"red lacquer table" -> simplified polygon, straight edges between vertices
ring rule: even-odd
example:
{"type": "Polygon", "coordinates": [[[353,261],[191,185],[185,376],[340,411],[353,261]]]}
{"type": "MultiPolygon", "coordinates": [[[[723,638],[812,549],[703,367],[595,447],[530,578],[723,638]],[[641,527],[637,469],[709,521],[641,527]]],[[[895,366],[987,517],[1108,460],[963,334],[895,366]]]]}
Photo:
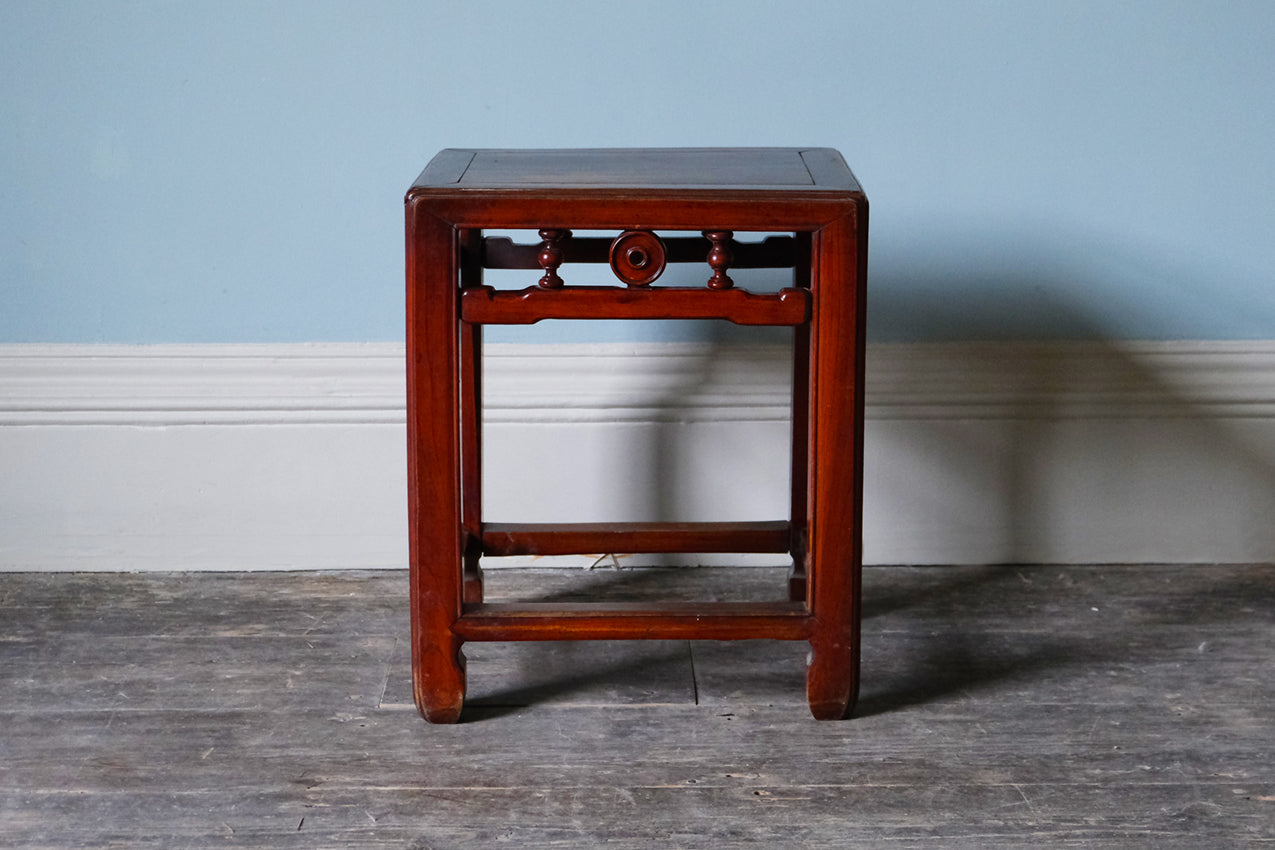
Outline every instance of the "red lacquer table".
{"type": "Polygon", "coordinates": [[[624,639],[771,639],[808,641],[807,698],[814,717],[831,720],[848,715],[858,692],[862,477],[864,306],[868,214],[867,199],[839,153],[830,149],[746,149],[536,150],[444,150],[431,161],[406,195],[408,435],[411,636],[415,700],[431,722],[456,722],[465,695],[464,641],[624,639]],[[794,328],[791,502],[789,518],[763,522],[516,524],[484,522],[481,495],[481,327],[486,324],[529,324],[545,319],[706,319],[794,328]],[[775,601],[728,603],[673,601],[658,603],[484,603],[480,562],[483,556],[580,554],[597,552],[786,553],[794,560],[790,579],[775,601]],[[731,268],[792,268],[792,284],[778,292],[750,292],[733,284],[731,268]],[[701,263],[703,286],[661,286],[657,280],[667,263],[701,263]],[[610,286],[573,285],[570,272],[576,263],[609,263],[617,280],[610,286]],[[483,270],[528,269],[527,286],[514,291],[484,286],[483,270]],[[484,235],[487,230],[536,230],[530,245],[484,235]],[[573,236],[572,231],[604,231],[608,236],[573,236]],[[749,242],[747,233],[784,234],[749,242]]]}

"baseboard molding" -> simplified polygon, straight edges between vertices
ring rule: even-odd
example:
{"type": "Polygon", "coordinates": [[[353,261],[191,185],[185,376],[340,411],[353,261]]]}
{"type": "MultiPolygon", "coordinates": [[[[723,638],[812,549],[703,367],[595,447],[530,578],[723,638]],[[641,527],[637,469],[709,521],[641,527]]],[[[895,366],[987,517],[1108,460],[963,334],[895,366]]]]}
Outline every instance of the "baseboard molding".
{"type": "MultiPolygon", "coordinates": [[[[404,352],[401,344],[281,344],[277,345],[0,345],[0,426],[128,425],[404,424],[404,352]]],[[[881,344],[868,347],[867,418],[871,419],[1146,418],[1266,418],[1275,416],[1275,341],[1239,342],[1058,342],[881,344]]],[[[682,343],[495,345],[487,347],[487,422],[562,422],[775,421],[788,419],[790,356],[782,347],[682,343]]]]}
{"type": "MultiPolygon", "coordinates": [[[[369,568],[405,566],[403,347],[376,345],[0,346],[0,570],[369,568]]],[[[1275,558],[1275,344],[1262,342],[905,344],[869,347],[865,495],[865,561],[870,563],[1125,562],[1239,562],[1275,558]]],[[[649,343],[605,345],[498,345],[487,349],[487,515],[493,519],[770,519],[784,515],[790,356],[776,347],[649,343]]]]}

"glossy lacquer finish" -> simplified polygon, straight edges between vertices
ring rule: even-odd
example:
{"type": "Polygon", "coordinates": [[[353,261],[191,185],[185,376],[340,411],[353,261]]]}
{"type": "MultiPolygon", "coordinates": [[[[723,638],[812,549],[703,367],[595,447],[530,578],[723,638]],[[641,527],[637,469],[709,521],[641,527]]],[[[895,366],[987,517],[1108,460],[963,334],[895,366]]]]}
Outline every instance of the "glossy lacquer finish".
{"type": "Polygon", "coordinates": [[[813,716],[831,720],[848,715],[858,692],[863,410],[863,340],[868,201],[839,154],[831,149],[753,149],[531,150],[444,150],[431,161],[406,196],[408,424],[411,634],[415,698],[422,713],[431,722],[456,722],[462,711],[465,690],[464,641],[619,639],[772,639],[809,641],[807,696],[813,716]],[[791,509],[789,518],[745,523],[513,524],[484,522],[481,506],[481,325],[522,324],[552,319],[723,319],[740,324],[793,326],[795,333],[791,509]],[[484,603],[479,559],[486,555],[544,555],[598,552],[763,552],[792,554],[793,572],[782,599],[750,603],[484,603]],[[792,268],[793,284],[777,293],[752,293],[735,285],[732,268],[792,268]],[[667,263],[702,263],[704,285],[675,287],[658,283],[667,263]],[[530,269],[525,289],[502,290],[483,284],[484,268],[530,269]],[[483,235],[489,229],[536,231],[527,244],[483,235]],[[582,263],[609,264],[615,284],[599,286],[597,269],[579,275],[582,263]],[[746,231],[789,236],[744,240],[746,231]],[[613,234],[576,236],[586,230],[613,234]]]}

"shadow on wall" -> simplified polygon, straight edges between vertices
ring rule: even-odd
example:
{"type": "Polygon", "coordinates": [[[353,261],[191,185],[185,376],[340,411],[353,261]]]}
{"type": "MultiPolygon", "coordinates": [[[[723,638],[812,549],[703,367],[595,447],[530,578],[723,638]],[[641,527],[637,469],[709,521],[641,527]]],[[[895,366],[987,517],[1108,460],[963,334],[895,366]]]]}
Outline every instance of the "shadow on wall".
{"type": "MultiPolygon", "coordinates": [[[[1129,343],[1119,329],[1139,326],[1139,315],[1166,312],[1153,291],[1125,291],[1119,319],[1112,319],[1114,285],[1096,265],[1066,264],[1050,251],[1031,251],[1020,242],[1011,256],[997,250],[1000,234],[968,239],[986,250],[957,256],[949,269],[938,263],[881,263],[870,270],[870,325],[877,332],[868,352],[868,414],[865,467],[865,563],[981,564],[961,571],[872,570],[864,600],[865,674],[859,716],[981,691],[988,684],[1013,680],[1042,694],[1074,693],[1091,681],[1165,656],[1150,649],[1138,622],[1227,623],[1240,600],[1259,621],[1271,598],[1250,572],[1200,569],[1186,582],[1146,575],[1137,604],[1105,598],[1104,570],[1092,570],[1078,586],[1067,573],[1017,569],[1018,564],[1061,563],[1275,561],[1275,396],[1269,396],[1275,347],[1129,343]],[[1036,630],[1036,612],[1067,605],[1093,606],[1095,627],[1083,635],[1036,630]],[[969,632],[977,605],[1005,616],[994,634],[969,632]],[[1251,383],[1247,369],[1255,363],[1266,371],[1251,383]]],[[[686,478],[700,468],[686,462],[697,423],[678,413],[721,384],[717,369],[749,337],[725,325],[704,327],[706,350],[698,367],[652,403],[668,417],[635,430],[625,486],[639,493],[642,519],[710,519],[716,516],[689,516],[686,478]]],[[[727,463],[766,464],[789,449],[782,438],[765,445],[739,444],[719,450],[727,463]]],[[[791,368],[781,337],[761,335],[756,372],[773,377],[791,368]]],[[[614,592],[665,591],[665,579],[658,572],[612,575],[614,592]]],[[[1179,313],[1190,296],[1207,300],[1207,279],[1175,281],[1179,313]]],[[[1134,281],[1158,278],[1164,269],[1125,258],[1120,272],[1134,281]]],[[[1193,637],[1182,658],[1205,658],[1193,637]]]]}
{"type": "MultiPolygon", "coordinates": [[[[1100,240],[1051,249],[985,232],[965,240],[976,249],[953,255],[951,264],[904,262],[870,274],[870,323],[883,338],[948,340],[933,346],[880,344],[870,347],[866,556],[901,548],[872,534],[915,535],[925,564],[956,561],[934,557],[942,539],[960,550],[962,562],[986,564],[1271,561],[1275,552],[1275,406],[1270,402],[1272,347],[1129,343],[1138,334],[1172,340],[1173,322],[1211,314],[1202,324],[1217,322],[1216,280],[1185,276],[1154,257],[1117,254],[1100,240]],[[1265,371],[1249,382],[1254,363],[1265,371]]],[[[1111,600],[1100,570],[1087,574],[1083,588],[1063,584],[1066,575],[989,565],[974,573],[874,574],[865,595],[866,643],[889,643],[888,664],[867,655],[862,715],[960,694],[969,698],[990,682],[1017,681],[1048,702],[1052,690],[1085,692],[1088,682],[1153,657],[1136,624],[1142,621],[1206,625],[1236,622],[1235,606],[1270,610],[1270,596],[1246,573],[1201,569],[1188,583],[1146,577],[1142,598],[1111,600]],[[1093,613],[1093,627],[1085,634],[1061,635],[1024,628],[1039,612],[1070,605],[1093,613]],[[968,632],[978,605],[1004,612],[1015,638],[968,632]]],[[[1229,326],[1275,327],[1269,306],[1254,305],[1254,314],[1229,326]]],[[[1179,664],[1205,658],[1193,644],[1181,653],[1179,664]]],[[[1205,700],[1218,681],[1186,686],[1205,700]]],[[[1208,680],[1209,669],[1201,665],[1190,681],[1208,680]]]]}
{"type": "MultiPolygon", "coordinates": [[[[1271,380],[1252,373],[1255,364],[1269,376],[1275,352],[1267,346],[1127,342],[1129,331],[1165,331],[1194,312],[1217,314],[1213,283],[1147,257],[1119,256],[1107,245],[1072,244],[1036,250],[1019,234],[970,234],[948,264],[935,261],[880,263],[869,272],[871,340],[868,359],[868,418],[865,467],[865,563],[983,563],[1242,562],[1275,560],[1275,398],[1264,398],[1271,380]]],[[[673,419],[649,430],[651,466],[629,484],[649,487],[651,514],[657,518],[684,518],[678,479],[686,474],[687,423],[673,419]]],[[[663,403],[669,410],[713,382],[714,358],[739,342],[738,328],[709,329],[701,380],[680,384],[663,403]]],[[[785,349],[772,345],[768,372],[787,370],[785,349]]],[[[1249,324],[1275,326],[1264,305],[1255,305],[1249,324]]],[[[916,256],[939,256],[935,247],[916,256]]]]}
{"type": "MultiPolygon", "coordinates": [[[[1138,325],[1138,301],[1155,293],[1126,293],[1121,320],[1109,320],[1111,283],[1085,267],[1062,264],[1047,252],[990,256],[983,261],[970,257],[950,270],[904,263],[870,274],[870,324],[882,323],[896,340],[939,339],[936,343],[878,341],[870,344],[865,479],[865,561],[871,563],[982,564],[975,572],[886,570],[870,572],[865,597],[865,675],[859,717],[951,697],[974,698],[990,684],[1008,681],[1045,696],[1082,692],[1096,680],[1165,658],[1138,629],[1139,622],[1187,623],[1193,629],[1232,622],[1237,604],[1258,620],[1270,609],[1271,595],[1250,572],[1199,569],[1187,582],[1142,575],[1138,598],[1111,600],[1101,569],[1075,583],[1072,574],[1018,569],[1017,564],[1058,563],[1273,561],[1275,551],[1275,397],[1267,397],[1275,348],[1131,343],[1117,329],[1138,325]],[[1084,634],[1056,634],[1031,627],[1035,613],[1073,604],[1093,613],[1095,626],[1084,634]],[[969,633],[971,620],[1005,616],[996,634],[969,633]],[[1245,371],[1255,362],[1267,372],[1251,383],[1245,371]]],[[[688,424],[675,418],[648,430],[650,464],[628,483],[649,493],[652,515],[681,519],[688,424]]],[[[669,410],[714,384],[715,356],[729,356],[742,339],[735,329],[710,329],[702,371],[661,400],[669,410]]],[[[1201,664],[1184,694],[1203,697],[1235,671],[1213,674],[1201,664]]],[[[770,360],[758,368],[772,375],[789,369],[785,350],[767,337],[770,360]]],[[[615,576],[618,587],[663,583],[659,574],[615,576]]],[[[1206,658],[1194,637],[1173,663],[1206,658]]],[[[1209,291],[1203,279],[1179,283],[1192,295],[1209,291]]],[[[1136,275],[1153,279],[1160,271],[1149,265],[1136,275]]],[[[1163,311],[1163,304],[1146,303],[1147,314],[1163,311]]]]}
{"type": "MultiPolygon", "coordinates": [[[[911,519],[902,527],[886,522],[864,524],[924,538],[932,526],[957,544],[966,563],[1267,561],[1275,557],[1275,406],[1270,404],[1271,346],[1129,343],[1132,333],[1169,333],[1195,315],[1211,314],[1201,324],[1218,326],[1227,299],[1212,296],[1225,286],[1203,277],[1185,278],[1182,267],[1154,257],[1116,252],[1106,239],[1041,246],[1017,231],[968,235],[947,268],[932,262],[896,265],[870,275],[870,325],[905,339],[947,339],[955,342],[931,347],[876,345],[869,353],[869,474],[874,450],[893,460],[876,468],[864,506],[911,519]],[[911,389],[903,404],[892,404],[892,384],[911,389]]],[[[1255,304],[1245,320],[1225,323],[1232,327],[1275,327],[1275,309],[1255,304]]]]}

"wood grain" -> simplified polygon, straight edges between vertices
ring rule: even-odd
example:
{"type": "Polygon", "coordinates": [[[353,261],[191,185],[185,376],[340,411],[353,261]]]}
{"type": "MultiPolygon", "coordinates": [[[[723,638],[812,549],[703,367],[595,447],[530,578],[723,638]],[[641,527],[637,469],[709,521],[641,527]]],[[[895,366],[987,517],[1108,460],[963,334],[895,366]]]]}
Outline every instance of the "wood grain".
{"type": "Polygon", "coordinates": [[[707,603],[691,601],[667,602],[656,603],[551,602],[543,603],[487,603],[466,606],[454,629],[465,640],[652,640],[684,639],[733,640],[763,638],[782,640],[802,640],[810,637],[814,623],[805,605],[788,601],[778,602],[707,603]]]}
{"type": "Polygon", "coordinates": [[[574,523],[540,524],[486,523],[482,530],[482,554],[493,556],[616,553],[780,553],[788,551],[792,525],[786,521],[757,521],[753,522],[650,523],[574,523]]]}
{"type": "Polygon", "coordinates": [[[575,286],[549,291],[536,287],[510,291],[481,287],[466,290],[461,299],[462,319],[477,324],[532,324],[547,319],[568,319],[583,320],[604,318],[638,320],[723,319],[740,325],[763,326],[790,326],[808,321],[810,309],[808,292],[787,288],[775,294],[760,294],[742,290],[716,291],[705,289],[657,287],[639,289],[611,287],[575,286]]]}
{"type": "MultiPolygon", "coordinates": [[[[468,724],[421,725],[412,702],[405,573],[0,574],[0,827],[10,848],[441,847],[513,843],[528,847],[650,846],[968,848],[1042,846],[1105,848],[1262,847],[1275,841],[1275,662],[1268,645],[1275,619],[1275,566],[874,568],[864,570],[864,686],[855,723],[812,723],[799,692],[801,643],[688,641],[475,644],[468,724]]],[[[494,602],[584,596],[613,600],[675,595],[765,599],[785,586],[779,569],[492,570],[487,593],[494,602]]]]}
{"type": "MultiPolygon", "coordinates": [[[[793,236],[769,236],[759,242],[737,241],[731,246],[734,253],[733,268],[791,268],[797,261],[793,236]]],[[[507,237],[486,237],[481,247],[481,262],[485,269],[516,269],[531,270],[540,268],[538,257],[540,249],[538,244],[519,244],[507,237]]],[[[609,238],[574,236],[561,244],[565,263],[606,263],[610,261],[610,251],[614,240],[609,238]]],[[[663,238],[668,263],[704,263],[711,246],[710,241],[700,236],[663,238]]]]}
{"type": "Polygon", "coordinates": [[[463,704],[465,681],[461,643],[451,630],[462,605],[464,544],[461,508],[460,382],[460,338],[458,316],[460,260],[459,231],[418,204],[409,204],[407,211],[407,403],[409,535],[413,661],[417,676],[417,702],[423,716],[434,722],[455,722],[463,704]]]}
{"type": "MultiPolygon", "coordinates": [[[[695,638],[809,640],[812,652],[806,690],[811,712],[819,719],[841,719],[853,704],[858,687],[863,417],[863,351],[867,232],[866,200],[840,154],[829,149],[718,149],[515,150],[444,151],[407,192],[409,463],[413,671],[417,705],[431,722],[458,721],[465,691],[463,641],[695,638]],[[794,420],[804,433],[794,436],[792,515],[783,527],[548,526],[530,529],[486,527],[481,518],[479,454],[481,363],[476,325],[531,324],[547,319],[722,319],[743,325],[796,326],[798,368],[794,420]],[[794,567],[784,602],[718,603],[662,600],[659,604],[598,606],[561,602],[519,607],[485,602],[478,556],[647,551],[758,551],[793,553],[794,567]],[[736,262],[735,230],[794,233],[741,251],[755,265],[786,253],[794,269],[794,286],[771,295],[737,289],[728,272],[736,262]],[[664,269],[669,252],[656,230],[698,230],[709,246],[702,259],[711,272],[703,288],[650,287],[664,269]],[[523,229],[532,218],[541,241],[533,258],[543,273],[536,286],[504,292],[482,284],[483,265],[522,265],[530,261],[525,248],[482,240],[480,228],[523,229]],[[568,286],[559,271],[572,251],[577,258],[601,259],[600,245],[591,240],[573,248],[573,232],[616,227],[622,231],[608,247],[607,262],[628,288],[568,286]]],[[[678,253],[693,244],[679,236],[678,253]]]]}

